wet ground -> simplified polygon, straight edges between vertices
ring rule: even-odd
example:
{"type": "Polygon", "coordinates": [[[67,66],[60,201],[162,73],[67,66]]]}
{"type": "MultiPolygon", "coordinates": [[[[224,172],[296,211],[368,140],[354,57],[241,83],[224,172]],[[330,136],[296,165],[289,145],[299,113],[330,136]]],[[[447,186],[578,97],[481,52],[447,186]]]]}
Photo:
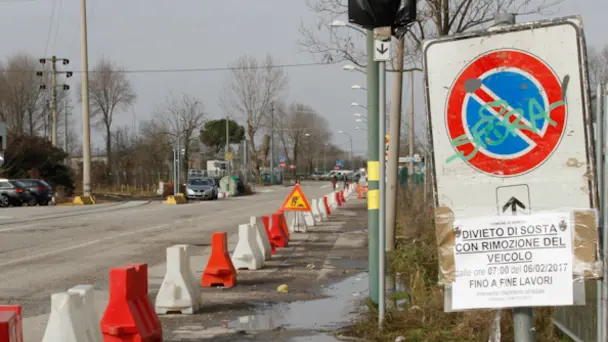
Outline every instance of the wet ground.
{"type": "MultiPolygon", "coordinates": [[[[367,272],[346,279],[331,285],[322,290],[322,294],[325,298],[307,301],[301,301],[271,305],[258,305],[251,314],[241,316],[228,323],[226,327],[206,329],[208,336],[198,335],[198,341],[236,342],[257,341],[272,341],[295,342],[305,341],[326,342],[341,341],[332,334],[339,328],[352,323],[360,309],[362,300],[367,296],[368,282],[369,282],[367,272]]],[[[171,341],[192,341],[195,336],[183,336],[179,339],[174,339],[171,341]]]]}

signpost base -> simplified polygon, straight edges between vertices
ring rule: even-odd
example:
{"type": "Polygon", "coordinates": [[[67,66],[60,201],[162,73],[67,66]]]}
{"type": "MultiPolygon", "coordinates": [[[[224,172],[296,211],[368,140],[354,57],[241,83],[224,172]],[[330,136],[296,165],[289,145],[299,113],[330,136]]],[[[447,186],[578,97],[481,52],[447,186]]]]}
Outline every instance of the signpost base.
{"type": "Polygon", "coordinates": [[[536,342],[536,331],[534,325],[534,319],[533,308],[525,307],[520,308],[514,308],[513,311],[514,333],[514,337],[515,341],[522,342],[536,342]]]}

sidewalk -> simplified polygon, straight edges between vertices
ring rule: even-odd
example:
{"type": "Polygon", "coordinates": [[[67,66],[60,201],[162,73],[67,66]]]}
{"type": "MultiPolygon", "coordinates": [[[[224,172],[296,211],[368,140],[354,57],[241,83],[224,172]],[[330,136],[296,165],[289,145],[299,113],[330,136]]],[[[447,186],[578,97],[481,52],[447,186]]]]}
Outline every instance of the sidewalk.
{"type": "MultiPolygon", "coordinates": [[[[238,285],[233,289],[203,288],[202,292],[203,304],[198,313],[190,316],[180,315],[161,316],[165,341],[232,341],[235,337],[239,341],[290,341],[290,336],[314,333],[328,323],[323,329],[332,330],[341,325],[341,320],[349,314],[340,310],[349,300],[359,298],[351,292],[346,293],[346,298],[341,298],[341,303],[330,303],[335,308],[309,306],[307,301],[328,297],[325,293],[332,283],[350,277],[359,278],[358,285],[363,286],[358,292],[366,292],[368,282],[361,274],[367,270],[367,229],[366,202],[351,199],[347,206],[335,212],[328,221],[309,229],[308,234],[293,233],[289,248],[280,249],[262,270],[252,271],[241,270],[238,274],[238,285]],[[280,293],[275,290],[281,284],[289,285],[289,293],[280,293]],[[335,317],[322,314],[324,310],[334,313],[335,317]]],[[[152,297],[161,284],[165,265],[159,265],[150,275],[152,297]]],[[[191,259],[198,280],[206,264],[208,254],[191,259]]],[[[237,236],[230,239],[230,251],[234,248],[237,236]]]]}

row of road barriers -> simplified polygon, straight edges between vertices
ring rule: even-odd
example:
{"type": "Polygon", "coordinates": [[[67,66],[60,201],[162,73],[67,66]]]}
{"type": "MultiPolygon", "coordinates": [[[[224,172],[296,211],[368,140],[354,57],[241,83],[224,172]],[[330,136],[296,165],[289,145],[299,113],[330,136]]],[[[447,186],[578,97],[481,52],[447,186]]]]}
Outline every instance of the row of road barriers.
{"type": "MultiPolygon", "coordinates": [[[[51,294],[51,310],[42,342],[163,342],[163,330],[158,316],[172,313],[193,314],[201,308],[201,287],[211,287],[215,286],[232,287],[237,285],[237,269],[258,270],[282,248],[288,247],[292,232],[305,232],[309,228],[329,219],[333,212],[343,205],[354,188],[350,187],[345,190],[334,192],[313,201],[310,212],[297,212],[290,227],[286,226],[285,211],[281,209],[260,219],[251,216],[249,223],[239,225],[237,244],[231,256],[228,251],[227,232],[213,232],[211,253],[199,283],[192,271],[190,260],[192,256],[189,245],[182,244],[168,247],[166,251],[167,261],[164,279],[153,304],[148,294],[148,264],[129,264],[111,269],[109,275],[109,300],[102,318],[98,317],[95,309],[93,285],[77,285],[64,292],[51,294]]],[[[0,306],[0,342],[23,342],[22,312],[19,305],[0,306]]]]}

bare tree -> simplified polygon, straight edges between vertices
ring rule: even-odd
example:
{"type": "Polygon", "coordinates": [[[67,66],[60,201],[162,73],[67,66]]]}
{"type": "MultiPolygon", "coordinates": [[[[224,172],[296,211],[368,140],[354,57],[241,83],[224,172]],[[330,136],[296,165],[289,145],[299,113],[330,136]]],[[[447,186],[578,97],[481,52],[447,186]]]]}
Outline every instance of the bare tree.
{"type": "Polygon", "coordinates": [[[136,99],[136,95],[123,69],[117,67],[115,63],[108,59],[102,58],[97,64],[89,77],[89,88],[91,111],[91,116],[97,120],[97,124],[103,128],[105,134],[106,152],[108,163],[108,171],[113,167],[112,156],[112,127],[114,120],[114,115],[117,110],[123,110],[132,105],[136,99]]]}
{"type": "Polygon", "coordinates": [[[608,45],[606,45],[600,50],[590,46],[588,49],[588,61],[590,81],[591,85],[594,86],[598,84],[601,80],[605,85],[608,81],[608,45]]]}
{"type": "Polygon", "coordinates": [[[163,107],[157,112],[156,121],[160,127],[164,127],[165,131],[169,136],[169,140],[174,144],[176,139],[179,138],[180,144],[180,148],[184,150],[184,164],[182,168],[185,174],[188,172],[187,167],[190,154],[194,150],[199,146],[198,132],[203,126],[205,117],[204,106],[202,101],[182,93],[180,96],[169,94],[163,107]]]}
{"type": "Polygon", "coordinates": [[[43,91],[40,90],[40,85],[44,83],[45,79],[38,78],[35,71],[39,65],[37,59],[24,53],[20,53],[9,57],[5,66],[0,73],[0,119],[7,123],[7,128],[10,133],[35,135],[42,126],[44,119],[43,112],[44,100],[43,91]]]}
{"type": "Polygon", "coordinates": [[[282,93],[286,90],[288,83],[288,78],[283,69],[277,66],[273,58],[269,54],[262,62],[249,55],[242,55],[232,65],[231,75],[220,96],[220,106],[232,116],[240,116],[244,119],[246,132],[251,160],[254,164],[256,172],[259,178],[260,168],[262,163],[259,148],[256,141],[261,125],[271,110],[273,103],[278,101],[282,93]]]}
{"type": "MultiPolygon", "coordinates": [[[[418,9],[417,20],[406,36],[405,55],[408,62],[417,64],[421,62],[420,48],[424,39],[452,34],[483,27],[492,22],[495,14],[499,11],[503,11],[519,15],[540,14],[548,14],[547,10],[565,0],[418,0],[418,9]]],[[[332,21],[337,19],[344,20],[348,10],[348,0],[308,0],[308,6],[311,11],[317,14],[318,20],[317,27],[307,27],[302,25],[300,30],[302,35],[299,46],[324,62],[350,61],[363,68],[366,63],[366,55],[361,34],[351,30],[334,30],[330,25],[332,21]],[[327,40],[319,37],[330,37],[327,40]]]]}

